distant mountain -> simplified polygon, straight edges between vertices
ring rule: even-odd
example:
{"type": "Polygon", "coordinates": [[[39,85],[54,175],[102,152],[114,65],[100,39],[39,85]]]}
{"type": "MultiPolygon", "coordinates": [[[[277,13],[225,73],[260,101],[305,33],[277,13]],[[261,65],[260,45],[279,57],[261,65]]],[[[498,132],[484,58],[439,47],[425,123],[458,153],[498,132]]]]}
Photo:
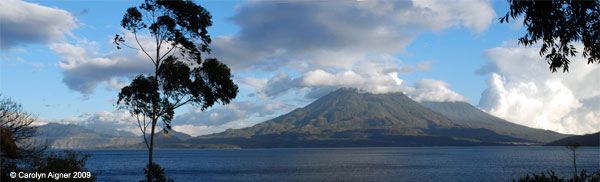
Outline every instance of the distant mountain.
{"type": "Polygon", "coordinates": [[[424,106],[429,108],[436,112],[440,113],[449,118],[467,125],[474,128],[483,128],[491,130],[499,134],[523,139],[538,142],[545,143],[557,140],[569,136],[548,130],[537,129],[531,128],[513,123],[489,114],[465,102],[421,102],[424,106]]]}
{"type": "Polygon", "coordinates": [[[552,146],[566,146],[571,142],[576,142],[580,144],[582,146],[600,146],[600,131],[596,133],[583,135],[572,136],[555,141],[551,142],[545,145],[552,146]]]}
{"type": "Polygon", "coordinates": [[[116,145],[124,145],[138,143],[143,140],[142,138],[130,132],[104,129],[97,131],[85,128],[77,125],[69,124],[47,123],[49,124],[43,125],[38,127],[38,135],[32,138],[32,140],[38,143],[44,143],[47,141],[51,148],[78,148],[82,149],[95,148],[116,145]]]}
{"type": "MultiPolygon", "coordinates": [[[[162,137],[170,137],[174,136],[175,137],[179,140],[183,140],[193,137],[185,133],[176,131],[172,129],[167,131],[166,133],[164,129],[160,131],[155,133],[155,137],[161,136],[162,137]]],[[[146,134],[147,138],[149,138],[149,134],[146,134]]]]}
{"type": "Polygon", "coordinates": [[[418,103],[401,93],[375,94],[361,93],[354,89],[339,89],[317,100],[305,107],[297,109],[289,113],[251,127],[240,129],[230,129],[225,132],[191,138],[184,142],[190,144],[226,144],[239,146],[244,148],[251,147],[346,147],[391,146],[419,146],[476,145],[502,145],[516,143],[532,142],[531,140],[500,134],[490,129],[481,127],[475,127],[463,121],[451,119],[418,103]]]}
{"type": "MultiPolygon", "coordinates": [[[[233,145],[221,144],[199,144],[189,143],[185,140],[191,138],[191,136],[187,134],[173,130],[166,132],[163,129],[162,131],[155,133],[154,144],[154,148],[160,149],[163,148],[241,148],[233,145]]],[[[139,149],[145,149],[146,145],[143,139],[140,143],[119,145],[114,145],[102,147],[103,148],[116,148],[139,149]]],[[[150,138],[148,134],[147,136],[148,142],[150,142],[150,138]]]]}

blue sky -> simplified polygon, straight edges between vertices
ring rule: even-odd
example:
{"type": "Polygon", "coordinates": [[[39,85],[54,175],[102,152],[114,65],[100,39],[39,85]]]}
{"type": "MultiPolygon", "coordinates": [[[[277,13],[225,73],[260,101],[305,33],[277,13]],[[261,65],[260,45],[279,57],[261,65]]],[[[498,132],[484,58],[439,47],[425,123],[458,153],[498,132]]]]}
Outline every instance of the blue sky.
{"type": "MultiPolygon", "coordinates": [[[[190,106],[178,109],[173,123],[175,129],[194,135],[219,132],[229,128],[247,127],[305,105],[327,92],[340,87],[352,87],[374,93],[403,92],[418,101],[466,101],[487,112],[515,123],[567,133],[588,133],[600,130],[600,86],[599,65],[586,65],[584,59],[576,58],[569,73],[550,73],[544,60],[537,55],[537,49],[518,46],[515,41],[526,32],[518,21],[500,25],[497,18],[509,11],[506,1],[413,1],[398,1],[196,1],[213,15],[213,26],[208,30],[211,36],[213,53],[204,57],[216,57],[231,67],[241,93],[231,104],[224,106],[217,105],[203,112],[190,106]]],[[[71,123],[93,127],[108,127],[137,132],[136,127],[127,113],[115,109],[114,105],[119,89],[137,74],[144,73],[149,62],[132,50],[117,50],[111,42],[114,35],[122,32],[120,21],[127,8],[140,5],[140,1],[31,1],[9,0],[0,5],[2,24],[0,75],[0,93],[22,104],[27,111],[38,114],[40,124],[51,122],[71,123]]]]}

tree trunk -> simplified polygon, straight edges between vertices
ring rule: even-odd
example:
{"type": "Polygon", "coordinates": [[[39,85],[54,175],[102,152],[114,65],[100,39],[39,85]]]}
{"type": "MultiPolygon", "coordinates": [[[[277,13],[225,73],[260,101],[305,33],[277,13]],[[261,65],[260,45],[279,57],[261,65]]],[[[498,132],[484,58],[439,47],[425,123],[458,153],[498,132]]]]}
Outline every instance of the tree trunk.
{"type": "MultiPolygon", "coordinates": [[[[157,112],[157,108],[158,108],[160,104],[153,102],[152,107],[154,114],[155,114],[153,119],[152,122],[151,132],[149,154],[149,161],[148,178],[148,182],[152,182],[152,178],[153,154],[154,133],[155,127],[160,116],[157,112]]],[[[156,56],[155,61],[156,59],[155,68],[154,82],[158,87],[159,83],[158,78],[159,75],[158,70],[159,72],[160,58],[160,45],[158,39],[158,35],[155,35],[156,39],[157,47],[156,52],[156,56]]]]}
{"type": "Polygon", "coordinates": [[[573,155],[574,171],[574,176],[573,180],[576,182],[580,181],[577,179],[577,175],[576,160],[576,154],[574,149],[573,151],[573,155]]]}
{"type": "Polygon", "coordinates": [[[157,119],[153,119],[152,124],[150,136],[150,148],[148,149],[149,151],[149,157],[147,181],[150,182],[152,182],[153,176],[152,170],[153,158],[153,152],[154,134],[155,128],[157,121],[157,119]]]}

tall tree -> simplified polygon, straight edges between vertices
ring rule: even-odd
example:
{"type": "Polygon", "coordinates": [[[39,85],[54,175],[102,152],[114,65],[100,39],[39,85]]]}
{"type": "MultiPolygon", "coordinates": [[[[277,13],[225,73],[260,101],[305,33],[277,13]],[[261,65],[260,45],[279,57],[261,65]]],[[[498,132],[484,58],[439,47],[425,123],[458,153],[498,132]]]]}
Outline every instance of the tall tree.
{"type": "Polygon", "coordinates": [[[583,1],[567,0],[536,1],[534,0],[508,0],[510,6],[510,10],[505,16],[500,18],[500,23],[507,22],[508,24],[509,19],[516,19],[524,14],[523,24],[527,28],[527,32],[523,37],[519,38],[519,43],[525,46],[530,46],[534,45],[541,40],[542,44],[539,52],[540,56],[544,55],[552,72],[555,72],[562,67],[563,72],[568,72],[570,60],[568,57],[572,57],[576,55],[577,51],[573,44],[577,42],[583,43],[583,57],[588,59],[588,65],[596,62],[600,63],[600,4],[598,0],[583,1]]]}
{"type": "MultiPolygon", "coordinates": [[[[149,151],[149,165],[153,164],[153,156],[154,136],[156,124],[161,120],[164,128],[170,129],[175,109],[189,103],[198,106],[203,110],[217,103],[227,104],[237,95],[238,87],[232,80],[232,76],[228,67],[214,58],[202,59],[201,53],[210,53],[208,46],[211,40],[206,29],[212,25],[211,16],[207,10],[191,1],[175,0],[177,1],[147,0],[138,7],[132,7],[127,10],[121,22],[121,26],[129,32],[125,34],[116,35],[114,41],[118,48],[127,47],[143,52],[154,66],[154,73],[148,74],[141,74],[134,78],[130,85],[123,88],[119,94],[117,108],[128,110],[137,120],[137,125],[145,137],[149,125],[150,142],[145,138],[143,139],[149,151]],[[140,40],[138,34],[150,35],[153,43],[147,44],[140,40]],[[126,44],[133,41],[133,45],[126,44]]],[[[152,168],[149,168],[147,180],[152,181],[152,168]]]]}

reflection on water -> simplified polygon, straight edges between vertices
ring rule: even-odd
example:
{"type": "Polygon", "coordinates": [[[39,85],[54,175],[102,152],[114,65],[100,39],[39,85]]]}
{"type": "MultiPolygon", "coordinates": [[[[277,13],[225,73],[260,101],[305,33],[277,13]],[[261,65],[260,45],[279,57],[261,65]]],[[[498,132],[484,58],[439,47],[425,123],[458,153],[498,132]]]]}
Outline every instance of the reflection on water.
{"type": "MultiPolygon", "coordinates": [[[[204,150],[186,149],[156,150],[154,160],[164,167],[167,175],[177,181],[509,181],[526,173],[537,173],[551,169],[556,171],[558,176],[569,176],[572,172],[572,162],[567,149],[563,147],[512,147],[430,147],[366,148],[321,148],[277,149],[244,149],[240,150],[222,149],[208,149],[204,150]]],[[[87,164],[88,169],[97,174],[99,181],[136,181],[143,178],[143,169],[147,160],[147,150],[82,150],[92,155],[87,164]]],[[[600,152],[598,147],[580,147],[578,151],[578,169],[594,170],[600,168],[600,152]]]]}

